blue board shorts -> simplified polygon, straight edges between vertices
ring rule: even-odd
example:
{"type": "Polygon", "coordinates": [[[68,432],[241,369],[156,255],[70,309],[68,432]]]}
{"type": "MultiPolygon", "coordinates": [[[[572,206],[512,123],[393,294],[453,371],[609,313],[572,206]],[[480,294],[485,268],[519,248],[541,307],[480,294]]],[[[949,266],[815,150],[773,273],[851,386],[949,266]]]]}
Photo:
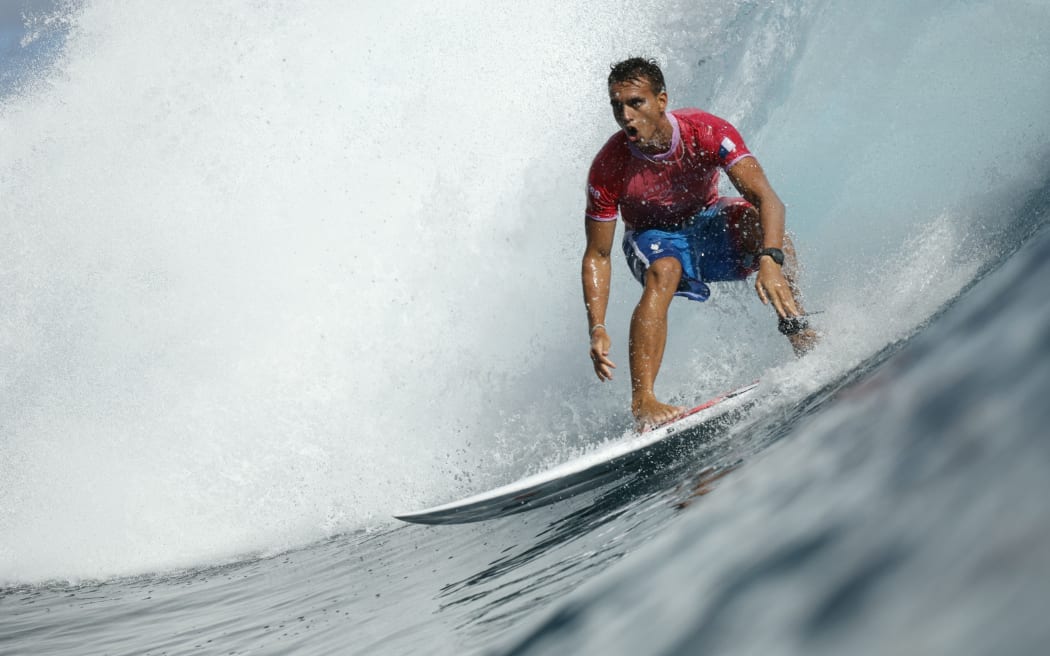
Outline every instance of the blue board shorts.
{"type": "Polygon", "coordinates": [[[635,278],[644,286],[646,272],[651,263],[663,257],[675,257],[682,265],[682,277],[675,295],[697,301],[706,301],[710,295],[710,290],[706,283],[713,282],[742,280],[758,269],[754,254],[744,251],[742,237],[738,225],[743,214],[753,206],[742,198],[721,198],[686,222],[680,229],[671,231],[657,229],[629,230],[624,234],[623,249],[629,266],[635,278]]]}

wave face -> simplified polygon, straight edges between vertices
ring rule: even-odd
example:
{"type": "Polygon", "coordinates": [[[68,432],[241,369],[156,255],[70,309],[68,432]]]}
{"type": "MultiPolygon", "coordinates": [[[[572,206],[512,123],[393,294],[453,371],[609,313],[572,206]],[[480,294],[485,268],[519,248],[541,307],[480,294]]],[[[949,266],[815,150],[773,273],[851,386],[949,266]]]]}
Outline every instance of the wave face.
{"type": "Polygon", "coordinates": [[[604,387],[590,380],[578,279],[584,178],[590,158],[614,129],[603,87],[607,66],[629,54],[644,53],[664,61],[674,106],[699,105],[735,121],[786,203],[806,268],[803,284],[828,336],[818,352],[797,365],[748,285],[728,285],[704,308],[676,304],[660,391],[678,399],[702,397],[760,376],[775,387],[781,403],[795,402],[916,329],[1034,230],[1026,190],[1043,185],[1050,147],[1047,8],[1035,2],[898,4],[864,8],[842,2],[782,2],[530,3],[527,8],[468,2],[293,5],[230,0],[200,6],[131,7],[99,0],[61,12],[62,52],[0,105],[0,418],[0,581],[100,578],[231,560],[248,553],[271,553],[348,531],[389,527],[389,513],[472,493],[559,460],[621,430],[627,420],[626,325],[639,291],[618,261],[609,318],[621,374],[604,387]]]}
{"type": "MultiPolygon", "coordinates": [[[[1050,540],[1050,511],[1042,499],[1050,453],[1045,436],[1050,414],[1044,399],[1050,380],[1050,304],[1044,281],[1050,276],[1050,231],[1044,228],[1001,267],[983,279],[898,351],[872,359],[852,372],[850,384],[834,385],[768,426],[749,426],[735,437],[735,450],[747,463],[692,511],[624,563],[533,620],[512,640],[504,653],[731,654],[1039,653],[1050,634],[1041,616],[1028,610],[1044,606],[1050,577],[1050,552],[1033,547],[1050,540]],[[767,441],[758,450],[746,438],[767,441]]],[[[1045,223],[1050,216],[1050,184],[1035,207],[1045,223]]],[[[698,495],[711,491],[701,476],[698,495]]]]}

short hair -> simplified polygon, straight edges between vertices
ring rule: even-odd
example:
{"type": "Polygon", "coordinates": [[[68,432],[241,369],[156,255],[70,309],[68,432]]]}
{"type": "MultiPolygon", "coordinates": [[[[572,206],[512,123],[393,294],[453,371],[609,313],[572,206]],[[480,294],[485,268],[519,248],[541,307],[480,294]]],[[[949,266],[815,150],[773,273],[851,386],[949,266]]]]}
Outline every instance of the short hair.
{"type": "Polygon", "coordinates": [[[654,94],[658,94],[665,91],[665,83],[663,73],[655,60],[638,57],[633,57],[612,65],[608,79],[608,85],[644,80],[648,81],[654,94]]]}

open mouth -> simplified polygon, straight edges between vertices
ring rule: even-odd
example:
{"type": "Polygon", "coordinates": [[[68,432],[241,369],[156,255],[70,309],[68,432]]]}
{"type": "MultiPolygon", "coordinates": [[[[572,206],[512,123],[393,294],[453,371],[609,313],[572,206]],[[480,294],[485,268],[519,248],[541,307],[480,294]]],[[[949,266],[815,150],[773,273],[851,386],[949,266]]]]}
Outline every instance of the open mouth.
{"type": "Polygon", "coordinates": [[[638,137],[638,131],[636,127],[630,126],[625,126],[624,131],[630,140],[636,140],[638,137]]]}

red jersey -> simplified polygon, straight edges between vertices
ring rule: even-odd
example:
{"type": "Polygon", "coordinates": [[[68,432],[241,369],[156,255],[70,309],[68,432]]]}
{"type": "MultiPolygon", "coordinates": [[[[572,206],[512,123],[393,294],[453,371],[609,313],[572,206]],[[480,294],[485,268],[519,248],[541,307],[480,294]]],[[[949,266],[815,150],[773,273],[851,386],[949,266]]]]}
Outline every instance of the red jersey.
{"type": "Polygon", "coordinates": [[[644,154],[619,131],[610,138],[596,156],[589,171],[586,217],[604,222],[615,220],[618,211],[628,229],[639,230],[651,228],[673,229],[716,201],[719,169],[727,169],[743,158],[752,156],[736,129],[725,120],[697,109],[679,109],[667,114],[673,129],[672,141],[668,152],[657,155],[644,154]]]}

